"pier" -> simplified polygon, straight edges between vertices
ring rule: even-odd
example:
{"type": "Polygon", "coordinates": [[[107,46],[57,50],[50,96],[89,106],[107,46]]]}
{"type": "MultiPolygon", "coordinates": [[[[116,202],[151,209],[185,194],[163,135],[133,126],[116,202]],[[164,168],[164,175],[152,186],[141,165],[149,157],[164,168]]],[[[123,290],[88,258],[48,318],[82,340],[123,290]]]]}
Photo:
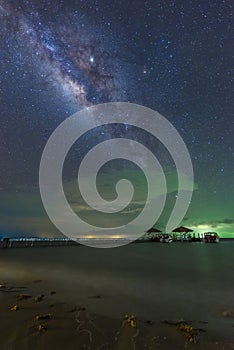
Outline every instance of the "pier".
{"type": "Polygon", "coordinates": [[[74,241],[67,238],[3,238],[1,239],[0,240],[0,248],[4,249],[13,248],[37,247],[41,247],[60,246],[68,246],[75,245],[79,244],[74,241]]]}

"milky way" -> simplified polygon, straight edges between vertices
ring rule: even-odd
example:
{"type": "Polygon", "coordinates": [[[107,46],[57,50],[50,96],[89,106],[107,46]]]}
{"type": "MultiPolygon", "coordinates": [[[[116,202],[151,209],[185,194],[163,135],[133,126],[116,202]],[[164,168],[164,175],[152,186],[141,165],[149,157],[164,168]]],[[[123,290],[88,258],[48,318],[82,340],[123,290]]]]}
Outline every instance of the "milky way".
{"type": "Polygon", "coordinates": [[[36,65],[38,72],[43,79],[45,84],[49,83],[71,102],[81,106],[88,106],[94,103],[100,103],[106,101],[111,101],[119,99],[123,94],[120,90],[116,68],[113,64],[111,57],[111,53],[106,50],[101,38],[101,32],[97,41],[86,29],[85,21],[81,18],[77,12],[73,13],[72,21],[77,23],[76,27],[72,26],[69,21],[69,16],[63,16],[49,26],[45,24],[42,17],[33,7],[33,2],[25,11],[1,1],[0,10],[1,21],[3,20],[5,30],[22,46],[27,50],[27,59],[29,59],[32,65],[36,65]]]}

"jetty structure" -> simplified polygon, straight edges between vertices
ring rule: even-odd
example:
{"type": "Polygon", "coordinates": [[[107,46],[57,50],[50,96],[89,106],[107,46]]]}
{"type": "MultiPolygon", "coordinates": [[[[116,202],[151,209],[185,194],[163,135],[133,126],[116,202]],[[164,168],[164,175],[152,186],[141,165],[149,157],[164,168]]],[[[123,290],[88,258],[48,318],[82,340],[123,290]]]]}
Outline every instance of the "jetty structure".
{"type": "Polygon", "coordinates": [[[13,238],[5,237],[0,239],[0,248],[4,249],[11,248],[35,247],[40,247],[61,246],[66,246],[77,245],[78,243],[70,239],[66,238],[50,238],[30,237],[15,237],[13,238]]]}
{"type": "MultiPolygon", "coordinates": [[[[148,230],[139,238],[135,241],[131,241],[127,242],[128,243],[161,242],[161,243],[184,242],[198,242],[213,243],[217,243],[221,240],[217,232],[207,232],[203,234],[196,233],[191,229],[183,226],[179,226],[181,227],[176,228],[170,233],[166,233],[154,227],[152,227],[148,230]]],[[[82,245],[82,239],[78,242],[77,242],[66,237],[53,238],[37,237],[0,237],[0,249],[14,248],[35,247],[67,246],[82,245]]],[[[92,239],[94,242],[96,239],[97,247],[100,242],[103,244],[103,240],[100,241],[94,237],[92,239]]],[[[84,244],[88,240],[92,238],[83,238],[84,244]]],[[[115,237],[114,240],[118,241],[122,238],[118,237],[115,237]]],[[[105,241],[109,243],[109,239],[105,241]]],[[[124,241],[126,245],[126,239],[124,241]]]]}

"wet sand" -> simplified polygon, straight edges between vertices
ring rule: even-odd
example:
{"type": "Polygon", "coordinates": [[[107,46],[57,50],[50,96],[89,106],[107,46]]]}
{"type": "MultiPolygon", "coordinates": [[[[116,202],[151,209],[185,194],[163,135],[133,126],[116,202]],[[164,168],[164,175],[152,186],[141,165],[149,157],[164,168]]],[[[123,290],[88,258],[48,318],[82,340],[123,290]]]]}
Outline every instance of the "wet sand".
{"type": "Polygon", "coordinates": [[[134,244],[120,248],[103,250],[79,246],[69,247],[33,248],[1,250],[0,255],[0,318],[1,329],[0,350],[46,349],[117,349],[121,350],[130,349],[234,349],[234,318],[232,313],[222,313],[234,310],[233,290],[234,284],[234,264],[232,256],[234,244],[228,243],[217,245],[179,245],[145,244],[134,244]],[[179,323],[186,322],[195,329],[193,341],[186,336],[186,332],[179,331],[179,323]],[[126,314],[135,316],[134,321],[137,323],[131,325],[125,317],[126,314]],[[36,320],[36,315],[49,315],[50,319],[36,320]],[[16,311],[10,310],[15,304],[20,308],[16,311]],[[35,297],[44,295],[41,301],[36,301],[35,297]],[[20,301],[20,295],[31,296],[20,301]],[[45,326],[46,330],[38,330],[39,325],[45,326]]]}

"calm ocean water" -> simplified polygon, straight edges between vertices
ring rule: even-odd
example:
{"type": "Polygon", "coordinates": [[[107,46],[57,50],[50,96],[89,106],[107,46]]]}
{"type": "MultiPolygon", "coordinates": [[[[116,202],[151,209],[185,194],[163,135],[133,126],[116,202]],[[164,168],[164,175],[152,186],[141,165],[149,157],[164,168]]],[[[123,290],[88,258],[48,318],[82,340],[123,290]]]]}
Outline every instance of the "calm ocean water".
{"type": "MultiPolygon", "coordinates": [[[[97,249],[80,246],[44,248],[9,249],[0,251],[0,282],[9,281],[13,283],[30,283],[36,279],[42,279],[42,286],[58,290],[57,297],[71,303],[86,305],[88,310],[113,317],[121,317],[126,313],[133,313],[140,317],[154,320],[173,319],[201,320],[209,322],[210,331],[221,336],[223,331],[230,330],[225,333],[225,337],[233,339],[233,329],[229,324],[234,321],[223,317],[222,312],[228,309],[234,310],[234,242],[222,242],[218,244],[192,243],[181,243],[167,244],[153,243],[135,244],[113,249],[97,249]],[[89,298],[96,295],[100,295],[101,299],[89,298]]],[[[36,288],[42,288],[39,284],[36,288]]]]}

